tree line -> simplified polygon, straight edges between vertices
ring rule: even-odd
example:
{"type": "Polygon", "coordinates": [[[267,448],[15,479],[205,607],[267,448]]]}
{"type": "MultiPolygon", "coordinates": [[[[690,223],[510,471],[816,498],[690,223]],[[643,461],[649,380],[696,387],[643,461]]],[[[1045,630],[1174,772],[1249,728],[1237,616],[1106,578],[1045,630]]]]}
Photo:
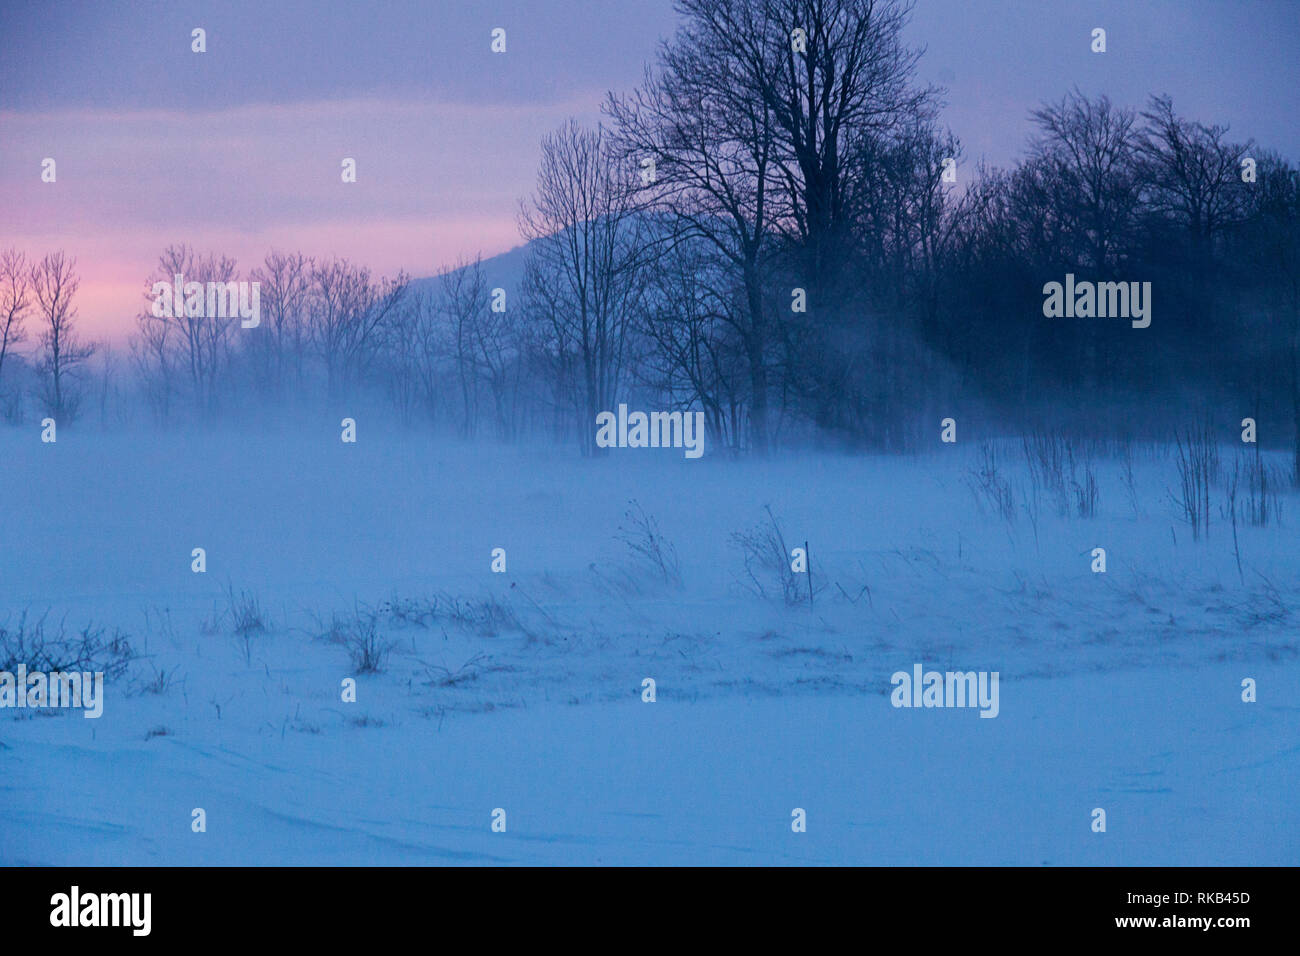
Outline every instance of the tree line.
{"type": "MultiPolygon", "coordinates": [[[[518,220],[525,247],[522,276],[507,288],[490,287],[482,260],[461,261],[430,280],[377,276],[353,262],[274,252],[243,278],[261,283],[262,323],[252,330],[215,318],[139,316],[130,356],[139,388],[158,419],[215,415],[237,395],[283,402],[382,393],[404,420],[508,439],[539,433],[574,442],[594,456],[594,416],[624,400],[705,412],[711,447],[761,453],[781,443],[820,438],[880,449],[911,448],[958,409],[994,421],[1074,416],[1076,427],[1154,429],[1199,404],[1259,418],[1294,434],[1300,476],[1300,175],[1279,153],[1178,112],[1167,94],[1130,108],[1074,89],[1031,110],[1034,134],[1010,169],[966,164],[959,139],[941,123],[943,91],[916,79],[921,52],[903,39],[912,6],[907,0],[679,0],[680,28],[661,45],[636,90],[608,95],[600,124],[566,123],[543,139],[536,189],[520,203],[518,220]],[[1044,317],[1044,285],[1068,274],[1095,282],[1150,281],[1154,316],[1149,329],[1105,319],[1044,317]]],[[[93,350],[77,341],[67,304],[77,287],[67,265],[41,265],[44,286],[13,252],[5,259],[0,367],[27,310],[41,314],[40,401],[68,412],[69,390],[93,350]]],[[[165,250],[151,278],[226,282],[238,277],[235,261],[178,244],[165,250]]]]}

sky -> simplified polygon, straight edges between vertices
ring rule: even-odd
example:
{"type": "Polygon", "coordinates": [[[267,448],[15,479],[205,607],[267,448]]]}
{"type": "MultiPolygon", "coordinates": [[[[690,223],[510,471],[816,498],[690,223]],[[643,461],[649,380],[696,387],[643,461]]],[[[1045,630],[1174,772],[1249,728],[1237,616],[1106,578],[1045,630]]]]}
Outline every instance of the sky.
{"type": "MultiPolygon", "coordinates": [[[[14,246],[34,257],[61,248],[78,259],[80,321],[89,336],[124,341],[144,300],[143,287],[165,245],[180,242],[234,256],[247,271],[272,249],[351,258],[381,274],[429,275],[465,256],[498,254],[519,244],[515,210],[534,185],[541,137],[570,116],[594,123],[607,90],[630,90],[678,21],[670,0],[546,0],[454,3],[396,0],[375,4],[233,0],[217,3],[0,2],[0,249],[14,246]],[[343,158],[356,159],[357,183],[340,181],[343,158]],[[206,30],[206,53],[191,52],[191,30],[206,30]],[[506,53],[491,52],[491,30],[506,30],[506,53]],[[56,159],[56,183],[41,182],[41,162],[56,159]]],[[[1233,138],[1251,138],[1300,161],[1296,92],[1300,87],[1300,0],[917,0],[908,39],[925,50],[918,77],[946,88],[944,120],[965,143],[964,169],[981,159],[1004,166],[1021,155],[1030,132],[1028,110],[1073,88],[1139,107],[1151,93],[1169,93],[1182,115],[1231,125],[1233,138]],[[1107,53],[1090,52],[1091,30],[1107,29],[1107,53]]]]}

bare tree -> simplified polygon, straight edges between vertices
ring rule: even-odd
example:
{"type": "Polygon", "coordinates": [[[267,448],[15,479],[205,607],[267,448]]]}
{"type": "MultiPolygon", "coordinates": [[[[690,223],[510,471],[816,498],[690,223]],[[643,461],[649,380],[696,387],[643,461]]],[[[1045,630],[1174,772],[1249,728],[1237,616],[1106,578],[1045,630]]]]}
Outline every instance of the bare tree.
{"type": "MultiPolygon", "coordinates": [[[[901,449],[909,442],[907,419],[922,414],[928,401],[943,402],[925,337],[942,333],[950,324],[941,319],[943,269],[958,242],[961,224],[980,209],[987,196],[977,187],[963,191],[944,182],[945,171],[962,158],[961,145],[951,132],[941,130],[931,118],[920,116],[909,119],[887,135],[866,140],[858,159],[874,171],[862,181],[854,217],[854,254],[863,288],[843,297],[858,306],[861,335],[839,337],[839,348],[799,364],[798,391],[812,396],[817,408],[833,402],[841,423],[876,446],[901,449]],[[930,386],[923,391],[915,386],[923,379],[930,386]]],[[[811,335],[813,347],[821,344],[820,336],[811,335]]],[[[809,351],[800,338],[798,354],[809,351]]]]}
{"type": "Polygon", "coordinates": [[[1105,95],[1092,101],[1076,89],[1055,104],[1046,104],[1030,114],[1040,131],[1033,145],[1035,157],[1042,160],[1050,170],[1054,208],[1074,242],[1078,261],[1102,273],[1116,262],[1117,255],[1130,234],[1134,222],[1140,182],[1137,176],[1135,114],[1132,110],[1115,107],[1105,95]]]}
{"type": "MultiPolygon", "coordinates": [[[[1038,180],[1049,219],[1055,220],[1067,262],[1059,264],[1091,269],[1099,280],[1112,272],[1135,246],[1134,237],[1139,214],[1141,181],[1137,152],[1136,114],[1133,110],[1114,106],[1106,95],[1091,100],[1076,89],[1054,104],[1046,104],[1030,114],[1040,131],[1032,146],[1032,158],[1044,174],[1038,180]]],[[[1080,375],[1086,387],[1095,388],[1104,368],[1111,363],[1112,342],[1102,334],[1103,326],[1087,322],[1078,329],[1082,347],[1080,375]]]]}
{"type": "MultiPolygon", "coordinates": [[[[783,351],[797,341],[804,355],[796,360],[804,367],[803,390],[819,423],[830,426],[837,415],[848,369],[835,367],[845,339],[863,339],[863,312],[853,300],[860,282],[853,257],[858,210],[874,168],[862,158],[872,143],[912,118],[934,115],[936,91],[913,84],[919,51],[906,45],[902,34],[911,12],[910,0],[682,0],[678,5],[687,22],[678,41],[698,50],[692,69],[705,72],[725,111],[710,107],[704,130],[741,118],[750,128],[740,136],[749,159],[763,161],[764,216],[781,236],[788,261],[782,273],[767,267],[772,289],[784,285],[786,306],[773,315],[789,316],[778,323],[765,321],[756,300],[748,310],[749,329],[744,331],[753,378],[761,385],[754,393],[755,440],[761,444],[770,359],[766,356],[770,339],[780,337],[783,351]],[[796,318],[789,310],[794,287],[803,288],[804,312],[796,318]]],[[[782,369],[798,371],[788,354],[782,369]]],[[[751,224],[761,222],[751,209],[751,224]]]]}
{"type": "Polygon", "coordinates": [[[284,253],[273,251],[265,257],[262,267],[252,270],[250,280],[260,283],[261,325],[251,333],[250,342],[257,374],[267,392],[277,397],[282,396],[288,378],[291,374],[300,388],[304,379],[304,364],[307,341],[307,305],[311,287],[313,261],[299,253],[284,253]]]}
{"type": "Polygon", "coordinates": [[[5,358],[13,346],[26,340],[25,322],[31,306],[33,293],[30,268],[23,253],[12,248],[0,253],[0,376],[2,376],[5,358]]]}
{"type": "MultiPolygon", "coordinates": [[[[673,220],[673,234],[665,244],[673,246],[703,238],[732,270],[737,286],[743,290],[738,309],[729,308],[715,313],[734,328],[748,364],[749,445],[762,452],[768,444],[769,352],[774,336],[764,298],[765,264],[772,254],[775,223],[781,198],[777,176],[775,121],[768,103],[744,80],[751,65],[733,43],[720,43],[716,32],[720,23],[698,11],[660,51],[657,70],[648,70],[642,88],[626,98],[611,94],[606,109],[617,125],[621,156],[628,168],[649,169],[640,198],[656,213],[665,213],[673,220]]],[[[671,346],[675,339],[656,337],[660,348],[671,346]]],[[[687,358],[671,349],[662,358],[687,358]]],[[[661,323],[656,328],[666,333],[672,327],[661,323]]]]}
{"type": "Polygon", "coordinates": [[[481,265],[481,255],[471,261],[459,258],[455,264],[441,273],[438,278],[441,308],[449,324],[461,397],[462,415],[460,432],[463,437],[470,437],[476,433],[478,413],[478,325],[483,321],[488,308],[486,284],[481,265]]]}
{"type": "Polygon", "coordinates": [[[573,435],[576,427],[580,445],[585,448],[583,433],[588,430],[584,422],[585,393],[578,369],[581,363],[574,329],[566,313],[568,306],[559,289],[560,278],[543,267],[539,259],[535,257],[525,260],[522,295],[526,319],[522,331],[531,367],[544,383],[543,399],[551,415],[551,431],[555,440],[563,440],[573,435]]]}
{"type": "Polygon", "coordinates": [[[387,370],[386,383],[389,396],[394,403],[403,422],[410,423],[417,410],[422,410],[430,421],[435,421],[441,402],[442,388],[447,362],[446,326],[437,294],[428,288],[413,288],[405,297],[387,329],[383,348],[387,370]]]}
{"type": "Polygon", "coordinates": [[[32,267],[30,277],[41,325],[37,368],[42,384],[41,398],[48,413],[61,421],[75,418],[80,404],[81,394],[77,378],[79,368],[94,352],[94,346],[82,342],[75,326],[76,310],[72,302],[80,282],[74,271],[75,261],[60,251],[46,256],[32,267]]]}
{"type": "Polygon", "coordinates": [[[1216,124],[1208,126],[1178,117],[1174,111],[1171,97],[1151,96],[1147,110],[1141,114],[1146,123],[1136,139],[1136,151],[1141,160],[1146,204],[1150,210],[1177,223],[1186,231],[1197,263],[1203,267],[1216,239],[1225,228],[1239,221],[1242,210],[1243,185],[1239,175],[1240,160],[1253,147],[1252,143],[1239,144],[1227,141],[1228,127],[1216,124]]]}
{"type": "Polygon", "coordinates": [[[907,118],[934,111],[934,92],[912,86],[920,50],[908,47],[901,36],[912,11],[908,0],[682,0],[679,7],[708,41],[741,97],[761,99],[771,114],[777,147],[774,157],[790,203],[782,225],[803,250],[806,279],[816,295],[831,288],[845,266],[844,255],[854,206],[867,169],[854,158],[865,138],[891,130],[907,118]]]}
{"type": "Polygon", "coordinates": [[[338,397],[363,380],[375,362],[383,342],[388,323],[394,321],[406,293],[409,280],[404,273],[393,279],[372,280],[369,269],[353,265],[345,259],[335,259],[314,265],[311,270],[312,292],[309,309],[309,329],[311,341],[326,367],[328,392],[331,397],[338,397]]]}
{"type": "Polygon", "coordinates": [[[498,436],[509,442],[517,437],[521,419],[520,396],[523,391],[524,355],[519,326],[515,319],[515,311],[503,312],[489,312],[476,329],[477,359],[481,378],[486,384],[491,397],[494,420],[498,436]]]}
{"type": "Polygon", "coordinates": [[[137,366],[142,362],[152,363],[153,388],[164,386],[169,392],[186,384],[194,407],[203,415],[215,414],[222,385],[230,363],[233,331],[239,316],[208,316],[206,307],[190,308],[186,302],[189,297],[184,288],[192,283],[230,283],[236,280],[236,261],[230,257],[213,253],[200,254],[185,243],[169,245],[160,256],[158,266],[146,282],[146,298],[151,305],[136,320],[141,343],[134,349],[137,366]],[[170,301],[170,307],[155,309],[152,289],[156,283],[174,284],[178,275],[182,282],[182,301],[170,301]]]}
{"type": "Polygon", "coordinates": [[[1247,207],[1248,222],[1244,231],[1252,267],[1256,265],[1258,274],[1268,277],[1266,288],[1270,324],[1276,324],[1284,334],[1283,347],[1286,353],[1286,383],[1291,405],[1294,431],[1293,484],[1300,489],[1300,171],[1274,151],[1260,151],[1256,158],[1258,165],[1258,181],[1251,186],[1247,207]]]}
{"type": "Polygon", "coordinates": [[[130,339],[131,362],[141,386],[145,400],[158,423],[165,423],[171,414],[172,402],[177,390],[174,360],[177,351],[173,346],[173,339],[180,336],[172,323],[157,320],[147,312],[137,317],[137,334],[130,339]]]}
{"type": "Polygon", "coordinates": [[[640,379],[667,397],[670,407],[688,409],[695,405],[703,409],[710,435],[718,442],[737,449],[745,444],[747,423],[743,412],[752,379],[742,329],[746,327],[747,297],[737,283],[729,262],[702,240],[678,242],[660,256],[651,282],[643,324],[644,334],[655,346],[638,366],[640,379]]]}
{"type": "Polygon", "coordinates": [[[452,402],[459,407],[458,433],[466,437],[476,434],[480,424],[480,401],[484,392],[491,398],[493,416],[499,437],[513,439],[519,415],[518,393],[523,381],[525,348],[516,314],[523,311],[518,304],[512,310],[496,307],[496,301],[490,297],[480,255],[471,260],[463,257],[439,273],[435,280],[410,291],[388,325],[383,346],[387,392],[406,422],[422,407],[432,420],[452,389],[459,394],[452,402]]]}
{"type": "Polygon", "coordinates": [[[572,120],[543,139],[541,166],[535,195],[520,207],[520,231],[529,242],[529,294],[546,301],[546,314],[552,324],[552,347],[560,351],[573,348],[580,377],[579,434],[584,455],[595,454],[595,415],[611,407],[619,389],[628,341],[641,296],[650,249],[643,220],[637,216],[634,177],[627,174],[604,129],[585,130],[572,120]]]}
{"type": "Polygon", "coordinates": [[[118,355],[107,340],[92,344],[98,359],[95,371],[95,388],[101,427],[106,427],[109,423],[109,406],[117,399],[119,392],[116,382],[118,369],[118,355]]]}

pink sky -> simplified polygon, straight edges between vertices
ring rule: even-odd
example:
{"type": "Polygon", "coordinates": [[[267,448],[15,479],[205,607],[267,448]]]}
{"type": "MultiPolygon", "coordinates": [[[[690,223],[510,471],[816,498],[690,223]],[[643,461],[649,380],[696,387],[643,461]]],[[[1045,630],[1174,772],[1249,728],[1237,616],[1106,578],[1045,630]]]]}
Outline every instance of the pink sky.
{"type": "Polygon", "coordinates": [[[243,272],[252,268],[273,248],[347,257],[385,275],[403,269],[417,276],[429,275],[463,255],[495,255],[520,243],[514,212],[534,181],[541,136],[570,115],[595,119],[596,98],[538,107],[405,103],[365,100],[282,106],[250,106],[204,112],[70,110],[43,114],[0,113],[0,208],[6,209],[2,245],[15,245],[33,257],[60,248],[77,258],[81,284],[77,302],[84,331],[92,337],[123,341],[141,307],[144,284],[166,244],[178,241],[236,257],[243,272]],[[357,183],[341,182],[342,158],[357,160],[357,183]],[[41,182],[41,160],[56,159],[57,182],[41,182]]]}
{"type": "MultiPolygon", "coordinates": [[[[77,259],[82,285],[77,302],[86,334],[121,342],[133,329],[144,286],[166,244],[181,242],[234,257],[246,272],[274,248],[350,258],[381,274],[430,275],[462,256],[499,254],[518,244],[514,210],[534,184],[541,137],[570,116],[593,122],[606,89],[629,90],[677,21],[670,0],[612,3],[607,0],[495,0],[491,5],[392,0],[373,8],[320,0],[226,0],[221,4],[172,0],[165,3],[0,5],[0,247],[16,246],[34,258],[60,248],[77,259]],[[509,53],[491,54],[488,33],[500,24],[509,25],[509,53]],[[192,53],[189,29],[201,23],[208,29],[208,51],[192,53]],[[340,183],[342,158],[357,159],[359,182],[340,183]],[[57,160],[57,183],[41,183],[41,159],[57,160]]],[[[1091,0],[1087,2],[918,0],[908,36],[926,47],[919,79],[947,87],[944,119],[965,143],[964,171],[983,158],[1002,165],[1015,160],[1031,131],[1028,110],[1078,85],[1087,93],[1107,92],[1119,105],[1140,107],[1151,93],[1170,93],[1180,113],[1202,121],[1231,123],[1233,139],[1252,137],[1294,159],[1300,154],[1300,127],[1288,95],[1300,78],[1296,0],[1091,0]],[[1100,24],[1110,33],[1107,54],[1092,54],[1089,34],[1100,24]]]]}

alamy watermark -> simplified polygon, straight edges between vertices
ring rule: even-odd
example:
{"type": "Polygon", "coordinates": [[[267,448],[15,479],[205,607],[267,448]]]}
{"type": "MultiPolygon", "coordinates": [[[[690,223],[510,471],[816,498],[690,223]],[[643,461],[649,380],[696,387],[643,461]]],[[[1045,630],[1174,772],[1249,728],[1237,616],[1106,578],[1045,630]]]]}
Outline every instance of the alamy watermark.
{"type": "Polygon", "coordinates": [[[241,318],[241,328],[254,328],[260,325],[260,283],[240,281],[216,282],[185,282],[182,274],[176,273],[172,283],[160,281],[153,284],[152,291],[154,298],[152,313],[156,318],[241,318]]]}
{"type": "Polygon", "coordinates": [[[684,448],[686,458],[697,459],[703,454],[705,424],[703,412],[628,412],[627,404],[619,404],[617,417],[612,411],[602,411],[596,415],[596,446],[602,448],[684,448]]]}
{"type": "Polygon", "coordinates": [[[151,893],[82,893],[77,885],[72,885],[69,893],[56,893],[50,899],[51,906],[50,925],[56,927],[129,927],[136,937],[148,936],[151,931],[151,893]]]}
{"type": "Polygon", "coordinates": [[[25,664],[19,663],[16,673],[0,670],[0,708],[84,708],[84,718],[100,718],[103,711],[103,672],[28,672],[25,664]]]}
{"type": "Polygon", "coordinates": [[[1050,318],[1106,318],[1111,317],[1132,319],[1132,328],[1147,328],[1151,321],[1151,282],[1109,282],[1075,281],[1074,273],[1067,273],[1065,283],[1049,282],[1043,286],[1044,301],[1043,315],[1050,318]]]}
{"type": "Polygon", "coordinates": [[[911,673],[900,671],[894,673],[890,679],[894,689],[891,695],[891,703],[895,708],[914,707],[936,708],[979,707],[981,718],[996,718],[999,712],[999,672],[953,672],[923,671],[922,663],[915,663],[911,673]]]}

